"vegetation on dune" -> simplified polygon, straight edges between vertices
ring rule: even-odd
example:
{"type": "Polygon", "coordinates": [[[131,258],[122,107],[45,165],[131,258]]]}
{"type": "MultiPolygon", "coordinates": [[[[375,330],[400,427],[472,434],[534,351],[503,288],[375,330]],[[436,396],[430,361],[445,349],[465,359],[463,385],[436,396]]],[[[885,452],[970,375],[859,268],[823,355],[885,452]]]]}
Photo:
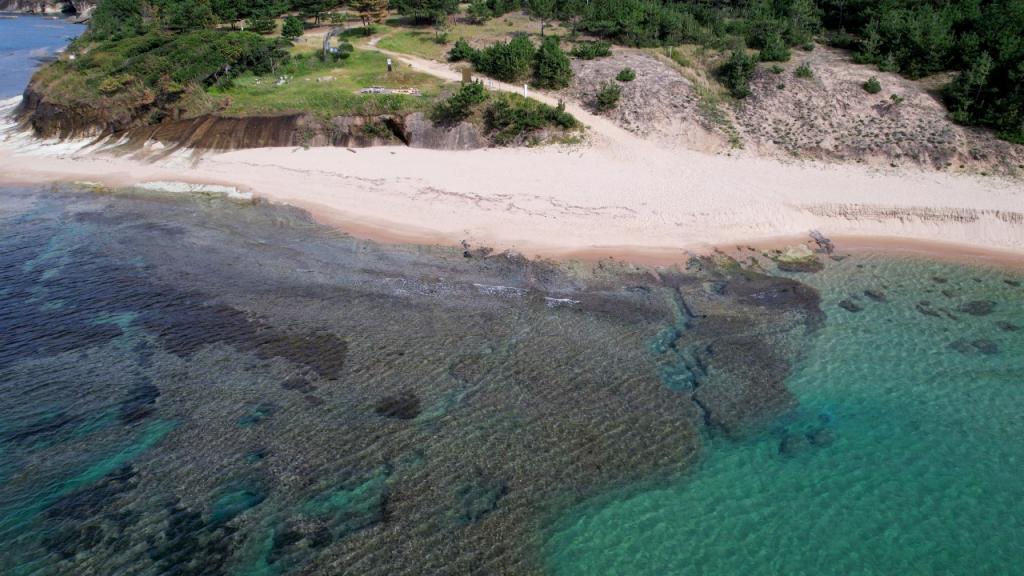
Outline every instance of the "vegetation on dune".
{"type": "Polygon", "coordinates": [[[535,55],[534,64],[533,82],[535,86],[542,88],[559,89],[567,87],[571,81],[573,74],[569,58],[561,48],[558,37],[548,36],[544,40],[540,48],[535,55]]]}
{"type": "Polygon", "coordinates": [[[617,75],[615,79],[621,82],[630,82],[636,79],[636,72],[631,68],[626,68],[622,69],[617,75]]]}
{"type": "Polygon", "coordinates": [[[519,143],[535,143],[541,139],[540,135],[546,130],[573,131],[580,128],[579,122],[560,105],[556,108],[516,94],[504,93],[488,93],[480,82],[473,82],[464,85],[448,98],[437,103],[430,114],[432,120],[439,124],[452,124],[468,120],[482,124],[484,129],[494,143],[501,146],[519,143]]]}
{"type": "Polygon", "coordinates": [[[471,60],[475,68],[482,73],[501,81],[516,83],[528,80],[532,73],[536,49],[530,39],[525,36],[517,36],[509,42],[498,42],[472,54],[471,60]]]}
{"type": "Polygon", "coordinates": [[[596,109],[600,112],[608,111],[613,109],[618,106],[619,101],[621,97],[621,89],[616,83],[608,82],[601,89],[597,94],[595,99],[596,109]]]}
{"type": "MultiPolygon", "coordinates": [[[[565,84],[565,63],[554,44],[541,44],[527,37],[509,39],[509,34],[525,33],[536,38],[568,33],[577,59],[607,56],[611,42],[636,47],[697,45],[729,54],[718,74],[734,97],[746,96],[755,58],[768,62],[789,60],[793,47],[813,49],[816,38],[853,51],[858,61],[913,78],[944,72],[954,73],[942,94],[952,117],[956,122],[993,127],[1006,139],[1024,141],[1024,0],[565,0],[471,0],[464,16],[452,18],[460,9],[457,0],[390,0],[390,8],[405,16],[405,23],[434,25],[433,32],[404,28],[380,41],[383,48],[434,58],[444,57],[449,35],[468,38],[449,52],[453,61],[470,60],[481,73],[513,83],[532,79],[537,85],[554,88],[565,84]],[[574,42],[581,33],[601,41],[574,42]],[[471,45],[493,44],[479,51],[471,45]]],[[[301,26],[327,19],[341,23],[340,6],[359,14],[367,28],[387,15],[384,0],[100,0],[87,34],[72,47],[83,54],[97,52],[85,65],[61,63],[53,66],[78,76],[67,84],[106,89],[106,96],[133,91],[157,100],[170,97],[187,82],[206,89],[242,74],[276,68],[288,59],[280,40],[262,36],[281,30],[280,17],[299,14],[283,23],[283,36],[293,39],[301,26]]],[[[798,76],[809,71],[797,67],[798,76]]]]}
{"type": "Polygon", "coordinates": [[[611,55],[611,43],[602,41],[582,41],[575,44],[572,51],[572,56],[580,59],[589,60],[602,57],[607,57],[611,55]]]}
{"type": "MultiPolygon", "coordinates": [[[[554,17],[568,28],[629,46],[674,46],[693,43],[724,52],[739,42],[747,48],[759,51],[760,61],[788,61],[793,46],[812,51],[814,38],[827,38],[832,44],[852,50],[859,61],[914,78],[946,71],[957,73],[943,94],[954,121],[990,126],[1009,139],[1024,140],[1024,23],[1024,0],[749,0],[729,1],[665,0],[559,0],[554,3],[554,17]]],[[[545,25],[550,14],[547,1],[505,0],[476,0],[473,10],[482,21],[526,9],[545,25]]],[[[579,58],[597,58],[591,43],[577,43],[572,55],[579,58]]],[[[746,76],[745,64],[729,87],[735,95],[747,92],[736,81],[746,76]]],[[[738,70],[734,64],[725,77],[738,70]]]]}

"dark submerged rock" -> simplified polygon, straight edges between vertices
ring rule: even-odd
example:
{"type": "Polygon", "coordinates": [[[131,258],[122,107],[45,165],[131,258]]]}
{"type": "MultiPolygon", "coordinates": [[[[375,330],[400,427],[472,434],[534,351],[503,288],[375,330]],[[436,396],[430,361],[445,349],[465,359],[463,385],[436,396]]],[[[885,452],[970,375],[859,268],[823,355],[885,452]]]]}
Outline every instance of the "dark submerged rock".
{"type": "Polygon", "coordinates": [[[379,416],[404,420],[409,420],[418,416],[421,410],[421,402],[418,396],[410,392],[404,392],[399,394],[386,396],[380,399],[375,406],[375,411],[379,416]]]}
{"type": "Polygon", "coordinates": [[[996,302],[987,300],[975,300],[963,304],[957,309],[961,312],[975,316],[984,316],[992,313],[996,306],[996,302]]]}
{"type": "Polygon", "coordinates": [[[1008,332],[1015,332],[1021,329],[1020,327],[1013,323],[1008,321],[997,321],[996,325],[1001,331],[1008,332]]]}
{"type": "Polygon", "coordinates": [[[316,391],[317,389],[307,378],[300,376],[291,376],[281,383],[282,388],[289,390],[293,390],[308,394],[316,391]]]}
{"type": "Polygon", "coordinates": [[[925,301],[921,301],[915,305],[915,309],[920,313],[927,316],[938,318],[943,318],[940,312],[930,307],[932,303],[926,300],[925,301]]]}
{"type": "Polygon", "coordinates": [[[971,345],[979,352],[986,355],[994,355],[999,353],[999,346],[994,342],[987,339],[978,339],[971,342],[971,345]]]}
{"type": "Polygon", "coordinates": [[[852,313],[856,313],[862,311],[863,307],[849,299],[843,299],[838,304],[839,307],[852,313]]]}
{"type": "Polygon", "coordinates": [[[886,302],[886,296],[884,292],[878,290],[872,289],[866,289],[863,294],[870,299],[877,302],[886,302]]]}
{"type": "Polygon", "coordinates": [[[794,457],[806,451],[810,444],[808,438],[802,434],[786,432],[778,444],[778,453],[785,457],[794,457]]]}
{"type": "Polygon", "coordinates": [[[465,524],[470,524],[476,522],[497,509],[502,498],[508,494],[509,489],[506,481],[499,479],[488,480],[483,478],[478,478],[463,486],[459,491],[458,497],[460,508],[460,521],[465,524]]]}
{"type": "Polygon", "coordinates": [[[815,428],[807,433],[806,436],[808,440],[813,446],[820,447],[826,447],[831,445],[835,439],[833,431],[829,428],[823,426],[815,428]]]}

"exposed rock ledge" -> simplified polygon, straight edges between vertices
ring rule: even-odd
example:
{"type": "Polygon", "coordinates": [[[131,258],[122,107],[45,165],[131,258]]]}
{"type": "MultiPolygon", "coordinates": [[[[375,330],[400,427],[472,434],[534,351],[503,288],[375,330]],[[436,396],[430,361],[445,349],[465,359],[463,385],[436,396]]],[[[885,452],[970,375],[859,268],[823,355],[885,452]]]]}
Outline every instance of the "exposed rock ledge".
{"type": "Polygon", "coordinates": [[[0,12],[12,12],[38,14],[62,14],[76,17],[78,19],[89,18],[96,5],[96,1],[92,0],[0,0],[0,12]]]}
{"type": "Polygon", "coordinates": [[[24,126],[43,138],[93,138],[117,141],[119,147],[127,150],[140,149],[148,143],[159,142],[164,150],[187,148],[203,150],[230,150],[250,148],[303,146],[310,147],[363,147],[393,145],[449,150],[464,150],[488,147],[491,143],[477,126],[466,122],[451,126],[437,126],[421,113],[367,116],[339,116],[326,120],[307,114],[235,117],[210,114],[188,119],[168,119],[156,124],[143,124],[146,110],[125,111],[121,116],[86,107],[76,109],[49,102],[30,85],[16,113],[24,126]]]}

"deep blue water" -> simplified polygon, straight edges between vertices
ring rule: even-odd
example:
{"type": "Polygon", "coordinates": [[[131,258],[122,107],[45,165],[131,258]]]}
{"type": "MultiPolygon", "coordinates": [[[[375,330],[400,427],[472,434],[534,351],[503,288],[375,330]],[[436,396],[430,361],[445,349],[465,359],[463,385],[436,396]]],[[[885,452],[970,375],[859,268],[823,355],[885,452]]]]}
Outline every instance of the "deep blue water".
{"type": "Polygon", "coordinates": [[[10,98],[21,94],[35,69],[41,62],[53,57],[57,51],[67,44],[70,38],[80,35],[85,29],[83,25],[72,24],[60,19],[38,16],[0,14],[0,42],[0,100],[10,98]]]}

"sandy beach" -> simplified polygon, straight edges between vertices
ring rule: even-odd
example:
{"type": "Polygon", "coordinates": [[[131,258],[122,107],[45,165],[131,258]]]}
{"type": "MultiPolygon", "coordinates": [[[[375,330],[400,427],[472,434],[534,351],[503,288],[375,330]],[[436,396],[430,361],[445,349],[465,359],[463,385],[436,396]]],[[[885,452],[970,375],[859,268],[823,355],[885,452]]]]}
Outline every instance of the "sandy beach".
{"type": "Polygon", "coordinates": [[[285,203],[308,210],[316,219],[356,235],[387,241],[473,245],[515,250],[530,256],[644,255],[645,260],[677,260],[681,251],[803,236],[812,228],[834,237],[881,238],[891,241],[937,242],[1005,254],[1024,253],[1024,186],[1020,181],[914,170],[881,171],[856,165],[785,163],[744,154],[732,157],[654,145],[606,123],[593,128],[591,145],[468,151],[441,151],[392,147],[361,149],[321,148],[267,148],[197,155],[181,152],[156,162],[97,152],[81,142],[41,142],[9,130],[0,140],[0,183],[93,182],[115,187],[158,181],[209,183],[234,187],[270,201],[285,203]]]}

